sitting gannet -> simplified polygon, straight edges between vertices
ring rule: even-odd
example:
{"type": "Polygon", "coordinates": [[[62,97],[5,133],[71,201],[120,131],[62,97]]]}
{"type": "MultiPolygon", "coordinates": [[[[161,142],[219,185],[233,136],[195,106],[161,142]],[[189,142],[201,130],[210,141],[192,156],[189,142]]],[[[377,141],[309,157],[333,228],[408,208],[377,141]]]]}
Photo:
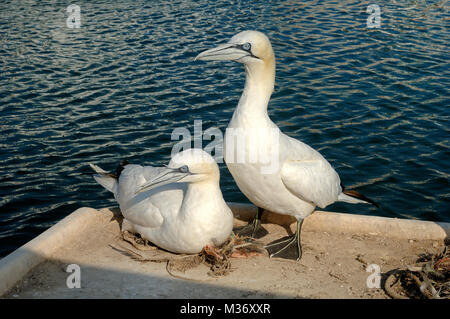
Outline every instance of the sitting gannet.
{"type": "Polygon", "coordinates": [[[225,242],[231,234],[233,226],[233,215],[223,198],[219,185],[220,174],[218,166],[213,158],[207,153],[200,149],[190,149],[179,153],[174,156],[167,167],[156,167],[135,165],[122,163],[114,174],[105,171],[95,165],[89,164],[98,173],[94,177],[97,182],[113,193],[124,217],[121,231],[127,231],[139,233],[141,237],[166,250],[177,253],[199,253],[206,245],[213,245],[217,246],[225,242]]]}
{"type": "Polygon", "coordinates": [[[280,132],[279,128],[270,119],[267,112],[268,103],[274,88],[275,76],[275,57],[270,41],[263,33],[255,31],[244,31],[234,36],[227,43],[200,53],[195,60],[230,60],[244,64],[246,75],[245,87],[228,127],[224,142],[224,158],[228,168],[240,189],[258,208],[258,213],[253,223],[253,237],[259,224],[263,209],[283,214],[294,216],[297,220],[297,232],[287,240],[266,246],[271,247],[288,243],[270,256],[275,256],[292,245],[296,246],[298,261],[301,257],[300,233],[303,219],[312,213],[316,206],[323,208],[337,201],[353,203],[376,203],[354,191],[344,191],[337,173],[321,154],[309,146],[280,132]],[[230,136],[243,139],[244,143],[232,143],[230,136]],[[268,170],[268,159],[273,167],[268,170]],[[259,152],[255,160],[255,151],[259,152]]]}

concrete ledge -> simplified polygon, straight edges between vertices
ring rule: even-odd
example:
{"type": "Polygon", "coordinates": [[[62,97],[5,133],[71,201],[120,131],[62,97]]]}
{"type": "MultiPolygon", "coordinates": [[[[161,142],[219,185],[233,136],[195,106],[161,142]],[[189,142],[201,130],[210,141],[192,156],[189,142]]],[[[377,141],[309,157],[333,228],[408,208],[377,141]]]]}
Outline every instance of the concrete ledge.
{"type": "MultiPolygon", "coordinates": [[[[305,219],[303,230],[310,231],[317,231],[375,235],[398,239],[429,240],[443,240],[450,236],[450,223],[391,218],[375,216],[359,215],[332,212],[316,211],[305,219]]],[[[229,203],[236,218],[240,220],[248,222],[254,217],[257,211],[256,207],[248,204],[233,203],[229,203]]],[[[296,222],[295,218],[270,212],[264,212],[262,218],[262,222],[276,224],[289,227],[296,222]]]]}
{"type": "Polygon", "coordinates": [[[0,296],[13,287],[15,283],[28,273],[31,269],[45,260],[69,241],[82,239],[81,234],[95,219],[97,210],[87,207],[78,209],[50,228],[35,238],[0,260],[0,296]]]}
{"type": "Polygon", "coordinates": [[[345,233],[363,234],[376,235],[394,239],[432,240],[443,240],[450,236],[450,223],[445,223],[405,219],[390,218],[375,216],[359,215],[355,215],[339,213],[332,213],[319,211],[313,214],[305,220],[305,226],[308,230],[315,231],[340,232],[345,233]]]}
{"type": "MultiPolygon", "coordinates": [[[[91,208],[80,208],[37,237],[0,260],[0,296],[7,292],[33,268],[45,260],[51,258],[54,253],[72,241],[83,241],[83,235],[93,224],[102,222],[102,212],[91,208]]],[[[440,223],[436,222],[389,218],[373,216],[357,215],[317,211],[305,220],[304,230],[331,233],[335,232],[357,234],[367,234],[396,239],[431,240],[443,240],[450,235],[450,223],[440,223]]],[[[238,222],[243,223],[252,219],[256,212],[256,207],[247,204],[229,203],[238,222]]],[[[281,225],[292,230],[295,225],[295,218],[270,212],[264,212],[262,222],[281,225]]]]}

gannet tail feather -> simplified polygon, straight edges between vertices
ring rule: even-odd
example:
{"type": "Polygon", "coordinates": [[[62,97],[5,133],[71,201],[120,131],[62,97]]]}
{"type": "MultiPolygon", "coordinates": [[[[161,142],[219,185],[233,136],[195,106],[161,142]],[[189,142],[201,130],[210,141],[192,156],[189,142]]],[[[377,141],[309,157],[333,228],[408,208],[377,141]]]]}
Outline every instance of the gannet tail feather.
{"type": "Polygon", "coordinates": [[[96,173],[101,174],[107,174],[110,173],[104,170],[98,166],[94,164],[90,163],[89,164],[90,166],[96,173]]]}
{"type": "Polygon", "coordinates": [[[113,174],[106,171],[102,169],[98,166],[94,164],[90,163],[89,162],[90,167],[98,174],[93,176],[96,181],[105,188],[111,192],[115,193],[117,188],[117,177],[113,174]]]}
{"type": "Polygon", "coordinates": [[[116,193],[117,183],[117,179],[114,178],[107,175],[93,175],[94,179],[101,185],[109,191],[115,194],[116,193]]]}
{"type": "Polygon", "coordinates": [[[349,203],[368,203],[373,205],[379,209],[379,205],[375,202],[367,197],[357,192],[352,190],[347,190],[349,191],[344,191],[338,195],[338,201],[341,201],[349,203]]]}

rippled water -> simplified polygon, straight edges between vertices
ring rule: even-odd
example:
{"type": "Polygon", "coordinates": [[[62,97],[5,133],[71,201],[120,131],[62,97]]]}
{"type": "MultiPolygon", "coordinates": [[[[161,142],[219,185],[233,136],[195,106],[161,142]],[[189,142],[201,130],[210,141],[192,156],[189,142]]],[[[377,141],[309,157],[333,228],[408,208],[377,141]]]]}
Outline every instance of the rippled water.
{"type": "MultiPolygon", "coordinates": [[[[66,1],[1,1],[0,9],[0,256],[6,254],[37,235],[80,206],[99,207],[115,205],[111,195],[92,179],[86,163],[93,162],[107,169],[114,169],[119,160],[126,158],[131,162],[160,165],[168,162],[172,146],[171,133],[175,127],[187,127],[193,133],[194,120],[202,119],[204,131],[210,127],[225,129],[239,98],[244,82],[243,67],[236,63],[215,63],[193,62],[193,58],[201,51],[226,41],[237,32],[247,29],[256,29],[269,34],[277,59],[277,83],[269,108],[272,119],[289,135],[301,139],[317,149],[333,164],[347,187],[357,189],[381,204],[379,211],[365,205],[333,204],[327,210],[405,218],[449,221],[449,157],[449,13],[444,1],[376,1],[381,8],[381,29],[368,29],[366,25],[368,1],[78,1],[81,11],[81,29],[71,29],[66,26],[66,1]]],[[[222,163],[222,188],[226,200],[246,202],[222,163]]]]}

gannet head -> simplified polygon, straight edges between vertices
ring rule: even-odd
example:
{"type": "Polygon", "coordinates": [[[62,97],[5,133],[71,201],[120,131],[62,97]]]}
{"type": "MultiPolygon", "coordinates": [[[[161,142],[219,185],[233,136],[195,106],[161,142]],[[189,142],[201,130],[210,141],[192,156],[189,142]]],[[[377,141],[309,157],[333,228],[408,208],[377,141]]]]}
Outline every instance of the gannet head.
{"type": "Polygon", "coordinates": [[[219,182],[220,174],[219,167],[211,155],[200,149],[188,149],[175,155],[164,169],[156,176],[142,186],[140,188],[137,193],[153,189],[157,187],[171,183],[179,182],[188,183],[197,183],[207,181],[219,182]]]}
{"type": "Polygon", "coordinates": [[[227,60],[239,62],[247,65],[258,64],[273,63],[274,59],[274,53],[270,41],[266,35],[258,31],[247,30],[239,33],[232,37],[228,43],[220,45],[215,48],[207,50],[199,54],[194,60],[203,60],[208,61],[212,60],[221,61],[227,60]]]}

